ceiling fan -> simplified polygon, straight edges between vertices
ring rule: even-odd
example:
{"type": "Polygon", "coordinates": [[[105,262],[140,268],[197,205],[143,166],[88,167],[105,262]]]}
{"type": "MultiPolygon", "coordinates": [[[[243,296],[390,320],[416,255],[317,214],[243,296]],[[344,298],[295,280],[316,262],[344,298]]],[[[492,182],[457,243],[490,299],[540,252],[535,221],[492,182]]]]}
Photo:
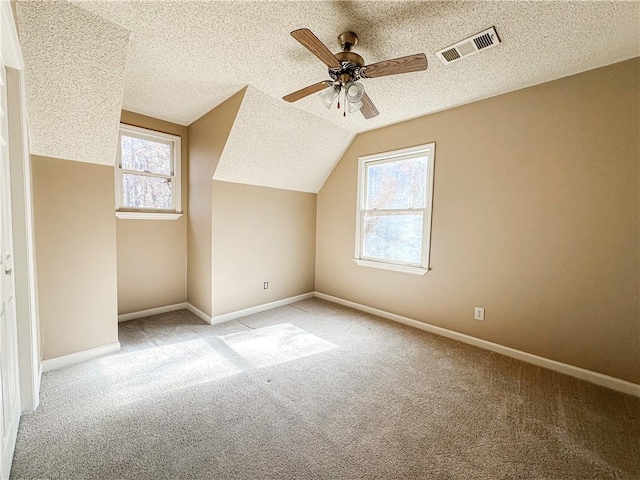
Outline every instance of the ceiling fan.
{"type": "MultiPolygon", "coordinates": [[[[360,111],[367,120],[378,115],[378,111],[365,91],[363,85],[360,80],[404,73],[416,72],[427,69],[427,59],[425,54],[421,53],[365,65],[363,58],[350,50],[358,41],[357,35],[353,32],[344,32],[337,37],[343,51],[334,55],[308,28],[294,30],[291,35],[325,64],[328,68],[328,73],[331,78],[306,87],[283,97],[286,102],[294,102],[317,92],[327,108],[331,107],[335,99],[343,92],[344,102],[344,114],[360,111]]],[[[338,98],[338,109],[341,102],[338,98]]]]}

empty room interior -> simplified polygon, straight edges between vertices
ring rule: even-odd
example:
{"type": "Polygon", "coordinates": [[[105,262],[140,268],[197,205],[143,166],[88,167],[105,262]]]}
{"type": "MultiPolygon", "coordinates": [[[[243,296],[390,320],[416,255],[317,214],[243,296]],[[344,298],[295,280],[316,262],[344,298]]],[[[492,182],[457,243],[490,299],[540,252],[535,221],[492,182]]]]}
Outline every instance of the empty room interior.
{"type": "Polygon", "coordinates": [[[0,191],[0,479],[640,479],[640,1],[556,1],[185,1],[0,0],[1,74],[0,191]]]}

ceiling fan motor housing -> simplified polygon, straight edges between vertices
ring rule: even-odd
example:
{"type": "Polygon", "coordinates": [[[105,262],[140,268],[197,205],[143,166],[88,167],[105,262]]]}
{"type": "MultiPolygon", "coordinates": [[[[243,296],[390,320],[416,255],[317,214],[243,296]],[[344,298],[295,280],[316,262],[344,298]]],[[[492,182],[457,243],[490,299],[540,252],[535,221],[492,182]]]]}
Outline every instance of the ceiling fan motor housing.
{"type": "Polygon", "coordinates": [[[351,48],[357,44],[358,40],[357,35],[353,32],[344,32],[338,36],[338,40],[343,51],[336,53],[335,56],[342,66],[334,68],[329,67],[328,72],[331,78],[337,83],[343,86],[350,81],[357,81],[360,77],[360,70],[364,65],[364,59],[359,55],[351,51],[351,48]]]}
{"type": "Polygon", "coordinates": [[[360,78],[360,71],[364,64],[363,58],[358,54],[351,52],[340,52],[335,54],[336,58],[340,61],[341,66],[337,68],[329,68],[328,73],[333,80],[343,85],[351,80],[355,81],[360,78]]]}

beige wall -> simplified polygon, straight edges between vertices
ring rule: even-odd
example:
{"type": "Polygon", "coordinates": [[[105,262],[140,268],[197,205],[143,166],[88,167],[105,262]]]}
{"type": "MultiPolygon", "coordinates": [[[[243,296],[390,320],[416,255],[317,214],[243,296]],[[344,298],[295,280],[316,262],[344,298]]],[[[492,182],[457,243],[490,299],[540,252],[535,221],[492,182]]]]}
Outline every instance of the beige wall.
{"type": "Polygon", "coordinates": [[[113,167],[32,156],[34,227],[37,269],[37,283],[43,359],[48,359],[117,342],[116,241],[114,207],[115,200],[113,167]]]}
{"type": "Polygon", "coordinates": [[[116,219],[118,272],[118,314],[124,314],[179,303],[187,302],[187,218],[188,148],[187,127],[126,111],[122,111],[121,118],[122,123],[180,136],[182,140],[181,156],[182,160],[182,210],[185,214],[177,220],[146,220],[116,219]]]}
{"type": "Polygon", "coordinates": [[[224,182],[214,180],[212,202],[213,235],[212,240],[212,255],[213,315],[219,315],[314,291],[316,220],[316,194],[224,182]],[[267,291],[263,287],[264,282],[270,283],[267,291]]]}
{"type": "Polygon", "coordinates": [[[212,315],[211,251],[212,211],[212,177],[225,145],[244,95],[244,89],[190,125],[188,129],[189,143],[188,200],[189,205],[187,229],[188,244],[187,248],[188,264],[188,302],[208,315],[212,315]]]}
{"type": "Polygon", "coordinates": [[[640,219],[640,120],[639,59],[635,59],[359,135],[345,154],[318,195],[316,290],[541,356],[635,382],[640,384],[639,239],[640,219]],[[436,142],[434,202],[430,273],[419,276],[357,266],[353,261],[354,249],[357,157],[420,144],[436,142]],[[486,307],[486,321],[479,322],[473,319],[474,306],[486,307]]]}

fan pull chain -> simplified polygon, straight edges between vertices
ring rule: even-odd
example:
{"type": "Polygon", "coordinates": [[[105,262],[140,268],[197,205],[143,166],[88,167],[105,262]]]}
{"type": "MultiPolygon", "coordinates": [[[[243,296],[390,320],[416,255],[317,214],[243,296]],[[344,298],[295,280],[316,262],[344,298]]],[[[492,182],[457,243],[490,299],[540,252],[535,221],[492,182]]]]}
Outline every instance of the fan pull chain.
{"type": "Polygon", "coordinates": [[[346,87],[344,90],[344,102],[343,113],[343,117],[346,117],[347,108],[348,104],[346,97],[346,87]]]}

